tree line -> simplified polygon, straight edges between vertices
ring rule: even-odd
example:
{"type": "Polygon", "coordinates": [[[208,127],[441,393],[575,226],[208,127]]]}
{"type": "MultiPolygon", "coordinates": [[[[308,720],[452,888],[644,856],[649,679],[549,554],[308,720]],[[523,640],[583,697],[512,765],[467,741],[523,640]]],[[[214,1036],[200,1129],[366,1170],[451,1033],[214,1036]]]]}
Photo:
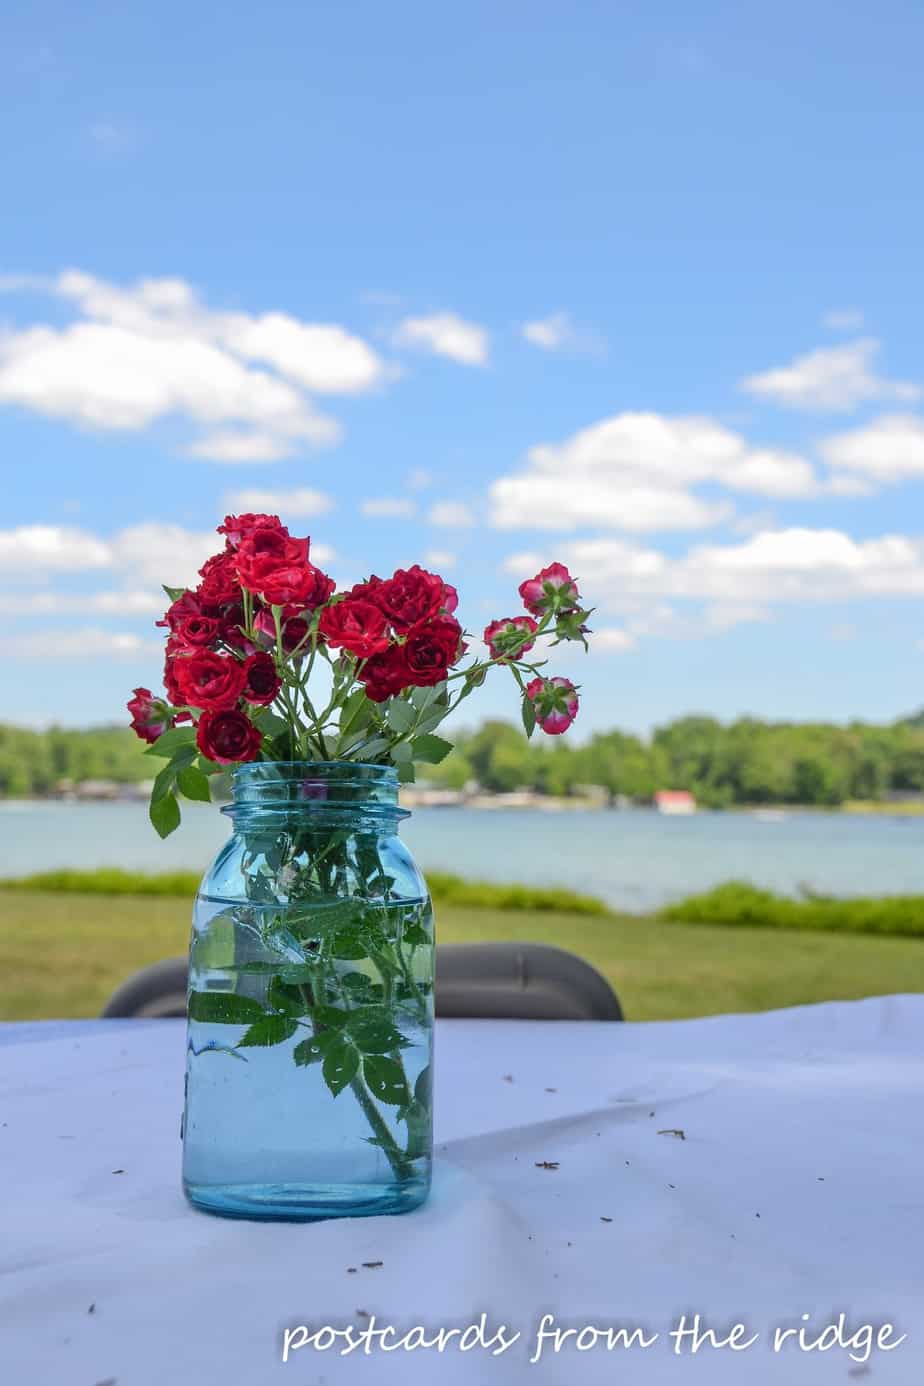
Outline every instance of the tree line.
{"type": "MultiPolygon", "coordinates": [[[[474,782],[489,792],[507,792],[523,788],[550,795],[578,795],[584,786],[597,786],[611,796],[646,803],[658,789],[689,789],[704,806],[720,808],[740,804],[793,804],[835,806],[847,800],[883,800],[893,796],[924,794],[924,712],[890,724],[771,723],[746,717],[727,724],[707,716],[686,716],[656,729],[648,740],[617,730],[597,733],[580,745],[565,739],[526,741],[521,729],[501,721],[488,721],[475,730],[456,735],[456,748],[441,766],[426,768],[429,782],[457,789],[474,782]]],[[[151,761],[142,756],[144,748],[131,731],[118,726],[80,730],[53,728],[41,732],[0,724],[0,797],[52,794],[62,781],[110,780],[122,783],[151,778],[151,761]]]]}

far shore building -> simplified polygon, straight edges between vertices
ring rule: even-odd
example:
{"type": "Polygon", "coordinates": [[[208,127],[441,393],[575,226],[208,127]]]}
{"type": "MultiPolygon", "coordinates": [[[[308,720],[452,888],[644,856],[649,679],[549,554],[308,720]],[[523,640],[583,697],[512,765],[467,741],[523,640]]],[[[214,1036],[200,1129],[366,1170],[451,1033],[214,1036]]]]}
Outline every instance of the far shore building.
{"type": "Polygon", "coordinates": [[[654,796],[654,805],[660,813],[670,815],[683,815],[695,813],[697,807],[695,797],[689,790],[658,790],[654,796]]]}

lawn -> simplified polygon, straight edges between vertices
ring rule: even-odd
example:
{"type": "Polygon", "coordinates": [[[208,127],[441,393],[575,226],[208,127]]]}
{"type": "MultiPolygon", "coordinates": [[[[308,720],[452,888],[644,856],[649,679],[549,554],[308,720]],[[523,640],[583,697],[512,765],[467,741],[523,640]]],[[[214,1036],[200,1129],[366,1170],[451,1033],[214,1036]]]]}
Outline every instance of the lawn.
{"type": "MultiPolygon", "coordinates": [[[[735,1011],[753,1011],[826,1000],[924,989],[924,944],[922,940],[695,924],[553,912],[531,912],[442,905],[436,910],[439,938],[451,942],[497,939],[537,940],[568,948],[586,957],[611,981],[630,1020],[668,1019],[735,1011]]],[[[74,893],[0,890],[0,1020],[96,1016],[114,987],[133,970],[164,957],[186,952],[190,909],[188,900],[169,896],[107,896],[74,893]]]]}

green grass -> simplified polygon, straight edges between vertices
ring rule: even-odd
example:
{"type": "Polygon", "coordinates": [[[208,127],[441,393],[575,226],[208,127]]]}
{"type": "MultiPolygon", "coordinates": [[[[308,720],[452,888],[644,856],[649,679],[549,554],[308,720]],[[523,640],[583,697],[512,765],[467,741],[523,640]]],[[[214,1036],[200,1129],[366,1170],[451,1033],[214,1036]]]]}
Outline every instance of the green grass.
{"type": "Polygon", "coordinates": [[[924,896],[904,896],[839,898],[815,896],[797,900],[759,889],[745,882],[728,882],[704,893],[685,898],[660,911],[660,919],[686,924],[698,923],[807,931],[823,931],[841,934],[869,934],[924,938],[924,896]]]}
{"type": "MultiPolygon", "coordinates": [[[[475,908],[490,908],[536,912],[562,912],[598,915],[610,915],[609,907],[601,900],[563,888],[471,881],[443,872],[427,872],[427,880],[433,900],[437,903],[475,908]]],[[[198,889],[200,878],[196,873],[181,871],[151,874],[112,868],[100,868],[89,871],[62,869],[20,878],[0,879],[0,890],[13,889],[28,891],[78,893],[111,896],[173,896],[191,899],[198,889]]]]}
{"type": "MultiPolygon", "coordinates": [[[[441,905],[437,909],[438,937],[448,942],[500,939],[536,940],[571,949],[588,959],[612,982],[631,1020],[667,1019],[735,1011],[753,1011],[832,999],[844,999],[924,988],[921,945],[917,940],[793,931],[782,942],[777,931],[758,927],[731,929],[724,925],[688,924],[563,912],[529,912],[441,905]]],[[[97,1015],[114,987],[134,970],[162,958],[186,953],[191,902],[171,895],[112,895],[7,889],[0,892],[0,1019],[36,1019],[97,1015]]]]}

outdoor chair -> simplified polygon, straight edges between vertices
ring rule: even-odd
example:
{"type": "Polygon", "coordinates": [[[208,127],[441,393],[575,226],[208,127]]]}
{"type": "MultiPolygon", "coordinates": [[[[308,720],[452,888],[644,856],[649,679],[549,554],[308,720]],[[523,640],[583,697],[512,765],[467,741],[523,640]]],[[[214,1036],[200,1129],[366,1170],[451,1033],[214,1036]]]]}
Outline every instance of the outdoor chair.
{"type": "MultiPolygon", "coordinates": [[[[623,1015],[619,1000],[607,981],[587,961],[568,951],[540,943],[490,942],[437,945],[435,1012],[442,1018],[622,1021],[623,1015]]],[[[129,977],[113,994],[102,1013],[105,1018],[173,1018],[185,1016],[188,969],[186,958],[172,958],[148,966],[129,977]]]]}

